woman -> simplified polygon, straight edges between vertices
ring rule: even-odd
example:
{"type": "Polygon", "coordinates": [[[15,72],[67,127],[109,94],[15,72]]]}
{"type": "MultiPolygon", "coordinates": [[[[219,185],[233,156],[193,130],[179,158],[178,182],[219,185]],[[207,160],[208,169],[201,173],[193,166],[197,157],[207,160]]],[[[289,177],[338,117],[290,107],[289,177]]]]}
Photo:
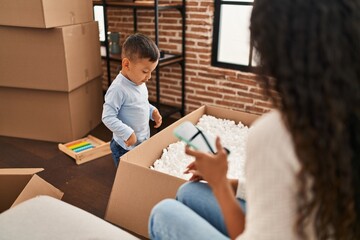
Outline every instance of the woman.
{"type": "Polygon", "coordinates": [[[246,188],[247,210],[246,217],[234,195],[234,183],[226,179],[227,165],[226,154],[217,138],[218,154],[212,155],[203,153],[187,148],[186,153],[193,156],[197,159],[190,165],[188,171],[193,173],[193,180],[205,179],[208,184],[200,183],[187,183],[180,188],[176,200],[164,200],[154,207],[149,222],[149,232],[152,239],[335,239],[360,239],[360,0],[271,0],[255,0],[252,13],[250,30],[252,39],[258,54],[262,86],[273,101],[275,109],[269,113],[263,115],[251,128],[248,139],[246,173],[246,188]],[[202,195],[203,191],[211,194],[202,195]]]}

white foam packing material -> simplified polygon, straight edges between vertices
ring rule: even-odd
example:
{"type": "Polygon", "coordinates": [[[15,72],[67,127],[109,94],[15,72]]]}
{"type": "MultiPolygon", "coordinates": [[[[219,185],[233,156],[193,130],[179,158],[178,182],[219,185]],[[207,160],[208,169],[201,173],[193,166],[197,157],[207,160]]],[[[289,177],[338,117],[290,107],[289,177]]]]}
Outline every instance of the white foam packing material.
{"type": "MultiPolygon", "coordinates": [[[[245,183],[245,175],[244,171],[245,163],[245,147],[249,129],[240,122],[237,124],[232,120],[216,118],[216,117],[204,114],[199,120],[196,126],[207,134],[214,137],[219,136],[221,140],[222,145],[230,150],[230,154],[228,158],[228,171],[227,176],[228,178],[239,179],[239,182],[243,187],[245,183]]],[[[185,174],[183,173],[189,163],[190,164],[194,159],[194,158],[185,154],[185,143],[179,141],[169,145],[163,152],[160,158],[156,160],[151,168],[161,172],[187,180],[191,177],[191,174],[185,174]]],[[[245,198],[245,190],[244,187],[241,191],[240,196],[245,198]]]]}

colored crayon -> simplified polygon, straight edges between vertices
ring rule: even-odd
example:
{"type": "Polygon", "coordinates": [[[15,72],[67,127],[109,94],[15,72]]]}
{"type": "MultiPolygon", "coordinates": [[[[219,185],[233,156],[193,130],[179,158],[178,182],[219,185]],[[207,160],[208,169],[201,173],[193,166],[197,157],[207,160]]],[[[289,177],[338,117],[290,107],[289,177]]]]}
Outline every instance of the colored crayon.
{"type": "Polygon", "coordinates": [[[68,146],[68,148],[72,149],[73,151],[73,149],[87,145],[91,144],[90,143],[85,141],[83,142],[82,142],[72,145],[68,146]]]}
{"type": "Polygon", "coordinates": [[[77,153],[88,149],[95,148],[91,145],[86,145],[88,146],[85,146],[78,148],[74,150],[73,151],[77,153]]]}
{"type": "Polygon", "coordinates": [[[70,149],[74,151],[80,148],[82,148],[86,146],[92,146],[92,144],[91,143],[87,143],[87,144],[82,145],[75,148],[70,149]]]}

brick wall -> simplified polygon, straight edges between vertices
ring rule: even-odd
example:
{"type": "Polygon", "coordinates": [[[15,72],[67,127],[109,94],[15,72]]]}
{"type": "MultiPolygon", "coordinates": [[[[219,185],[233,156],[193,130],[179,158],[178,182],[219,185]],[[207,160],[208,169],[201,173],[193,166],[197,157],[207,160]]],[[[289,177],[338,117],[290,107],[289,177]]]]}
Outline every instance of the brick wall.
{"type": "MultiPolygon", "coordinates": [[[[211,52],[213,21],[214,4],[213,0],[198,1],[196,0],[187,0],[186,17],[186,113],[190,112],[202,105],[207,104],[213,105],[259,114],[266,112],[271,108],[271,104],[265,99],[259,86],[256,81],[257,76],[253,74],[219,68],[211,66],[211,52]]],[[[160,11],[159,22],[159,46],[161,50],[173,53],[181,53],[181,14],[176,10],[160,11]]],[[[161,102],[176,106],[180,106],[181,102],[181,87],[180,83],[181,75],[181,68],[177,63],[169,66],[161,68],[160,76],[161,102]]],[[[133,21],[132,10],[128,9],[118,9],[112,8],[108,10],[109,31],[119,31],[121,34],[121,44],[128,34],[133,33],[133,21]]],[[[154,12],[150,10],[138,10],[138,31],[148,35],[154,39],[154,12]]],[[[156,100],[155,81],[155,74],[148,84],[149,94],[150,100],[156,100]]],[[[119,62],[111,62],[112,80],[119,71],[119,62]]],[[[104,85],[104,90],[107,86],[106,65],[104,60],[103,63],[105,76],[104,85]]]]}

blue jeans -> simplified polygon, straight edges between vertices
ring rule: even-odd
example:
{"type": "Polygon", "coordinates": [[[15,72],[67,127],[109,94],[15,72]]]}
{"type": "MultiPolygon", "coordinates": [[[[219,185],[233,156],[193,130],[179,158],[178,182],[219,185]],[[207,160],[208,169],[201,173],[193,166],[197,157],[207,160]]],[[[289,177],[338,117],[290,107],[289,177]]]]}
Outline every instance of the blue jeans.
{"type": "MultiPolygon", "coordinates": [[[[195,239],[199,240],[204,239],[229,239],[224,220],[219,206],[216,199],[213,194],[210,187],[206,183],[198,182],[188,182],[181,186],[178,191],[176,198],[178,200],[166,199],[158,203],[151,211],[148,228],[150,237],[155,240],[170,239],[174,240],[181,239],[195,239]]],[[[243,210],[245,209],[245,201],[238,199],[238,201],[243,210]]]]}
{"type": "Polygon", "coordinates": [[[112,152],[112,155],[115,166],[117,167],[119,163],[120,159],[120,157],[129,151],[130,150],[126,150],[119,145],[113,138],[110,143],[110,148],[112,152]]]}

